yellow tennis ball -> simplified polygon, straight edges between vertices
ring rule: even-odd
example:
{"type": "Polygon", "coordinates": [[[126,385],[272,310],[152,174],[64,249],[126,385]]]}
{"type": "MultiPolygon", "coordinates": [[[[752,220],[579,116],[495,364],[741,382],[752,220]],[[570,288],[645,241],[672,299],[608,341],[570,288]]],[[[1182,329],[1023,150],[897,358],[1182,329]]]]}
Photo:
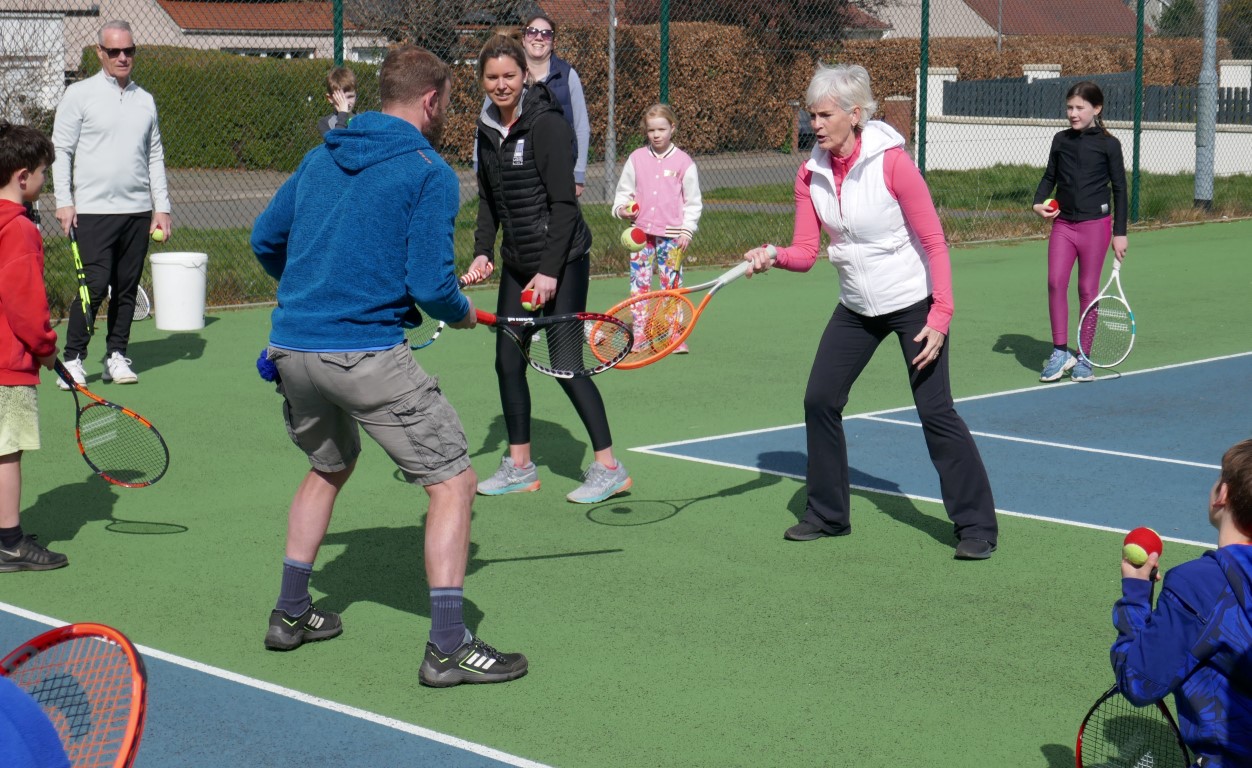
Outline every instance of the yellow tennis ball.
{"type": "Polygon", "coordinates": [[[165,234],[163,230],[158,228],[151,233],[151,237],[154,242],[163,242],[165,238],[165,234]]]}
{"type": "Polygon", "coordinates": [[[1123,558],[1136,567],[1144,566],[1148,559],[1148,552],[1141,546],[1133,543],[1124,545],[1123,550],[1123,558]]]}

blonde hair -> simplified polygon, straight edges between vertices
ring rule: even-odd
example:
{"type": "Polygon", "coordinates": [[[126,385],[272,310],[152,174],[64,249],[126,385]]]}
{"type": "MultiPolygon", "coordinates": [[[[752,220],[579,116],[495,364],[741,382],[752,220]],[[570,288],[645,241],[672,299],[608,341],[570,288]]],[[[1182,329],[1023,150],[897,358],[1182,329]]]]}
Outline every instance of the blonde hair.
{"type": "Polygon", "coordinates": [[[677,122],[675,114],[669,105],[662,103],[655,103],[645,110],[641,123],[646,133],[648,120],[655,118],[662,118],[669,122],[672,127],[677,127],[677,122]]]}

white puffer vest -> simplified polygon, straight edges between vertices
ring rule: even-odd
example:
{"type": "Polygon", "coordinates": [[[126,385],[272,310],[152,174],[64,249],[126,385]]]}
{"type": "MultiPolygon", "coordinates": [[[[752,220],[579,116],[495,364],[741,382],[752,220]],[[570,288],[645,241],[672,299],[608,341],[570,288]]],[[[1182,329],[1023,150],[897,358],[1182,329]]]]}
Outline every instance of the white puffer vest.
{"type": "Polygon", "coordinates": [[[830,239],[827,256],[839,273],[841,290],[840,301],[859,315],[878,316],[904,308],[924,299],[932,293],[928,267],[921,245],[906,225],[901,207],[888,191],[884,176],[884,154],[888,149],[904,146],[904,138],[890,126],[880,121],[870,121],[862,131],[860,153],[842,183],[841,194],[837,195],[829,153],[816,145],[807,166],[811,171],[810,194],[816,212],[830,239]]]}

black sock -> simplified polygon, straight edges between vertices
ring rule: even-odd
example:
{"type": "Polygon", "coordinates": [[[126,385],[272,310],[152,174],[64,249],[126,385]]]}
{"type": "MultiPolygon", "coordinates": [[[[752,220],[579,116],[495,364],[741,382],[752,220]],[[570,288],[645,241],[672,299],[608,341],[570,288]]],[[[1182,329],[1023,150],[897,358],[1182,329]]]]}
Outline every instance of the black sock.
{"type": "Polygon", "coordinates": [[[1068,353],[1068,349],[1066,345],[1054,345],[1054,351],[1056,351],[1068,353]]]}
{"type": "Polygon", "coordinates": [[[430,593],[432,626],[430,632],[430,640],[442,653],[452,653],[472,637],[465,626],[463,618],[463,588],[431,588],[430,593]]]}
{"type": "Polygon", "coordinates": [[[11,528],[0,528],[0,546],[8,548],[18,545],[22,540],[24,536],[21,524],[11,528]]]}
{"type": "Polygon", "coordinates": [[[280,596],[275,607],[282,610],[289,616],[299,617],[307,611],[312,602],[308,591],[308,587],[313,567],[312,563],[305,563],[288,558],[284,558],[283,565],[283,572],[280,596]]]}

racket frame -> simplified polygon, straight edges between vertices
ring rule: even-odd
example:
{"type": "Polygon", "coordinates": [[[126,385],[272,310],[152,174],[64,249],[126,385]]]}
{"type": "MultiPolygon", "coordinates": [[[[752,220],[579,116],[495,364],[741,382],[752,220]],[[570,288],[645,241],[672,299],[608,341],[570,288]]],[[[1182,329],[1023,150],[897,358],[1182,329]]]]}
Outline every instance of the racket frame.
{"type": "MultiPolygon", "coordinates": [[[[1115,683],[1095,701],[1084,717],[1078,731],[1075,746],[1075,762],[1076,768],[1099,768],[1095,766],[1088,767],[1083,764],[1083,750],[1084,734],[1087,726],[1093,716],[1105,702],[1112,698],[1123,696],[1115,683]]],[[[1183,762],[1175,768],[1189,768],[1192,764],[1192,758],[1174,718],[1164,701],[1157,701],[1154,705],[1164,721],[1170,729],[1180,751],[1183,762]]],[[[1170,768],[1160,763],[1158,768],[1170,768]]]]}
{"type": "MultiPolygon", "coordinates": [[[[1136,333],[1136,326],[1133,312],[1126,299],[1120,280],[1121,262],[1114,260],[1112,272],[1099,294],[1081,313],[1077,328],[1077,349],[1079,357],[1095,367],[1108,369],[1113,368],[1125,361],[1133,349],[1136,333]],[[1083,347],[1083,330],[1089,314],[1104,300],[1112,300],[1118,302],[1125,308],[1130,329],[1130,341],[1122,355],[1114,362],[1097,362],[1089,358],[1083,347]],[[1111,292],[1115,286],[1116,293],[1111,292]]],[[[1093,328],[1092,339],[1096,332],[1093,328]]],[[[1100,322],[1097,315],[1096,322],[1100,322]]]]}
{"type": "Polygon", "coordinates": [[[74,396],[76,412],[75,419],[75,436],[80,454],[91,469],[103,479],[112,484],[128,488],[141,488],[149,486],[160,480],[168,470],[170,459],[168,447],[162,435],[146,418],[131,410],[100,397],[75,381],[60,359],[55,361],[55,372],[69,387],[74,396]],[[150,480],[139,482],[126,481],[112,476],[95,464],[89,456],[82,442],[81,425],[81,418],[84,411],[92,407],[105,407],[117,410],[125,417],[134,419],[154,434],[162,451],[164,463],[159,473],[150,480]],[[78,397],[80,393],[91,401],[86,406],[82,405],[78,397]]]}
{"type": "Polygon", "coordinates": [[[649,355],[620,362],[615,366],[622,370],[631,370],[649,365],[669,355],[683,343],[692,333],[701,315],[715,294],[727,285],[746,274],[751,265],[749,261],[742,261],[715,279],[693,286],[647,292],[638,294],[620,302],[605,313],[615,318],[620,313],[630,310],[633,305],[664,298],[685,302],[686,306],[693,306],[687,294],[708,290],[699,304],[692,309],[691,321],[681,333],[670,338],[665,346],[649,355]]]}
{"type": "Polygon", "coordinates": [[[591,344],[590,338],[593,333],[623,333],[627,339],[631,339],[631,329],[622,321],[609,315],[589,312],[581,312],[535,317],[502,317],[476,308],[477,322],[493,328],[509,337],[517,346],[527,363],[537,371],[556,378],[586,378],[606,371],[618,365],[631,351],[630,342],[622,345],[620,352],[610,358],[599,354],[599,345],[591,344]],[[529,351],[529,340],[539,332],[554,326],[575,322],[581,322],[584,328],[579,332],[593,349],[595,356],[599,361],[597,365],[577,371],[559,370],[551,368],[533,359],[529,351]]]}
{"type": "MultiPolygon", "coordinates": [[[[424,319],[422,324],[406,329],[405,335],[411,350],[418,350],[429,346],[437,340],[446,326],[445,321],[438,321],[433,334],[428,338],[415,333],[425,325],[428,320],[424,319]]],[[[464,288],[472,282],[477,282],[483,279],[471,270],[457,279],[460,287],[464,288]]]]}
{"type": "MultiPolygon", "coordinates": [[[[123,633],[106,625],[94,623],[75,623],[51,629],[27,641],[0,660],[0,675],[10,677],[32,658],[63,643],[84,639],[92,639],[114,645],[126,658],[131,675],[129,709],[125,734],[109,768],[130,768],[137,754],[146,721],[147,689],[147,674],[144,662],[134,645],[123,633]]],[[[68,754],[71,747],[56,718],[51,719],[68,754]]],[[[25,690],[24,678],[18,677],[13,681],[25,690]]],[[[98,675],[98,668],[87,671],[98,675]]]]}

